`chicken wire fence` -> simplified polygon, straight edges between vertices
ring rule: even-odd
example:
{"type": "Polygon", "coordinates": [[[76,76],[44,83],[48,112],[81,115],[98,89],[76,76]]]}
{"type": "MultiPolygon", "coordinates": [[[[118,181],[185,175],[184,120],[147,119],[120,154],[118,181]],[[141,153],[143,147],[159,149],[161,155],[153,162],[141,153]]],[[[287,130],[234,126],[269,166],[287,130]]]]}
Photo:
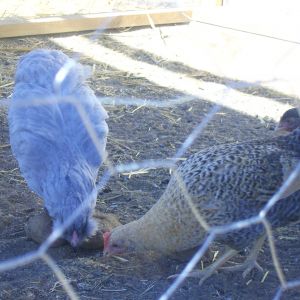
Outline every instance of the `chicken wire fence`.
{"type": "MultiPolygon", "coordinates": [[[[300,171],[300,163],[290,175],[275,195],[271,197],[263,209],[255,216],[245,220],[241,220],[224,226],[210,227],[201,216],[188,194],[184,193],[192,212],[200,223],[207,231],[207,237],[179,275],[169,286],[159,299],[164,300],[170,299],[176,291],[187,278],[189,273],[193,270],[210,246],[215,240],[217,236],[233,231],[248,227],[254,224],[262,223],[265,228],[269,246],[273,262],[280,284],[276,293],[273,299],[279,299],[286,290],[300,286],[300,279],[288,281],[287,280],[278,257],[271,226],[266,217],[269,210],[280,200],[282,196],[289,187],[296,179],[300,171]]],[[[244,105],[236,103],[231,99],[237,96],[237,90],[241,90],[253,86],[253,84],[247,83],[233,83],[222,85],[216,94],[218,98],[218,104],[213,105],[209,112],[205,116],[186,138],[174,155],[171,159],[151,159],[114,165],[107,156],[106,160],[106,169],[97,184],[97,193],[101,192],[113,176],[126,172],[133,172],[137,170],[163,168],[172,169],[172,173],[176,176],[176,162],[183,157],[186,152],[201,135],[206,126],[220,110],[222,106],[232,102],[232,107],[244,105]]],[[[82,205],[75,210],[73,214],[61,227],[54,230],[44,243],[42,243],[36,251],[28,252],[23,255],[0,262],[0,272],[18,268],[41,258],[52,270],[63,287],[67,295],[72,299],[79,299],[79,297],[62,270],[47,252],[54,241],[61,236],[63,232],[83,210],[87,200],[82,205]]],[[[194,92],[194,86],[188,86],[186,90],[192,89],[191,96],[181,96],[176,98],[164,100],[160,99],[145,100],[143,99],[120,97],[99,97],[99,101],[105,105],[120,105],[143,107],[171,107],[192,101],[198,100],[205,97],[205,92],[194,92]]],[[[63,99],[74,105],[80,116],[85,127],[101,156],[103,155],[99,141],[88,116],[80,104],[72,99],[63,99]]],[[[73,56],[73,60],[69,61],[57,74],[53,84],[58,89],[64,81],[68,74],[80,59],[81,55],[78,54],[73,56]]],[[[92,46],[99,37],[105,32],[107,24],[96,30],[84,47],[92,46]]],[[[30,105],[51,105],[58,100],[41,101],[34,99],[30,105]]],[[[170,73],[171,79],[175,84],[180,83],[180,79],[170,73]]],[[[178,177],[178,185],[182,186],[182,179],[178,177]]],[[[152,23],[153,31],[160,31],[152,23]]],[[[162,38],[158,34],[156,38],[162,38]]],[[[257,80],[256,84],[262,83],[257,80]]],[[[177,0],[176,5],[180,4],[177,0]]],[[[154,77],[159,75],[155,73],[154,77]]],[[[97,51],[102,50],[98,48],[97,51]]]]}

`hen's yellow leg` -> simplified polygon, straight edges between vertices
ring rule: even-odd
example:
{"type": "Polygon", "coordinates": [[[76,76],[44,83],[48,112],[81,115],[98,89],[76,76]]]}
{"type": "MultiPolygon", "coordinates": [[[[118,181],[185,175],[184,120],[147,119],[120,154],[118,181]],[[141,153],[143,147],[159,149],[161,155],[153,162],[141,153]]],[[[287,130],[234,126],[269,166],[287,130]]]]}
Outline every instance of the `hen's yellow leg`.
{"type": "MultiPolygon", "coordinates": [[[[224,264],[238,253],[239,252],[233,249],[228,249],[223,255],[210,265],[204,269],[202,270],[195,270],[189,273],[188,277],[201,278],[198,285],[202,285],[204,281],[212,275],[224,264]]],[[[169,278],[173,278],[178,276],[178,274],[177,274],[169,277],[169,278]]]]}
{"type": "Polygon", "coordinates": [[[229,272],[233,271],[237,271],[244,270],[243,275],[244,278],[248,275],[253,268],[256,268],[262,272],[263,272],[263,270],[261,266],[256,262],[259,253],[265,241],[267,235],[263,235],[256,241],[252,249],[244,263],[236,265],[236,266],[225,267],[221,267],[220,270],[225,271],[229,271],[229,272]]]}

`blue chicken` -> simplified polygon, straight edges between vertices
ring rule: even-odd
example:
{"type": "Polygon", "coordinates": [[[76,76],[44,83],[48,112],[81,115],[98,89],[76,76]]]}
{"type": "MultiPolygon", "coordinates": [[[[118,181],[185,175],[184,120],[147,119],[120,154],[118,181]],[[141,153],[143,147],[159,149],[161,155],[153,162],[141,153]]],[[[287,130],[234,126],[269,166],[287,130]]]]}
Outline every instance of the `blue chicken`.
{"type": "Polygon", "coordinates": [[[96,231],[96,224],[92,217],[96,202],[97,193],[95,184],[98,171],[104,159],[108,128],[106,121],[108,115],[93,92],[85,82],[88,75],[88,68],[76,62],[60,84],[55,84],[56,76],[63,66],[73,61],[61,51],[41,49],[32,51],[21,58],[18,64],[15,77],[15,85],[8,117],[12,151],[18,162],[21,172],[30,188],[44,200],[45,207],[53,221],[53,228],[55,229],[66,221],[78,207],[82,209],[71,225],[65,230],[63,238],[70,242],[73,247],[77,247],[86,238],[91,236],[96,231]],[[91,130],[95,133],[99,143],[97,149],[82,119],[82,114],[88,117],[88,121],[91,130]],[[80,106],[82,110],[78,110],[74,103],[80,106]]]}

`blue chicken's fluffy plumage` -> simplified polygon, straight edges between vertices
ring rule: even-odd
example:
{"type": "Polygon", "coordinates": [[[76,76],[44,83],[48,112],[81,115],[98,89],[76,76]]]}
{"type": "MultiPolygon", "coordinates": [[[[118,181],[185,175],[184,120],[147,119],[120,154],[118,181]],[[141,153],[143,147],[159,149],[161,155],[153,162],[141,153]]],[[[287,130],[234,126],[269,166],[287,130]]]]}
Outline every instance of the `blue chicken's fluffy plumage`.
{"type": "Polygon", "coordinates": [[[96,200],[95,185],[96,177],[104,157],[108,128],[106,122],[107,114],[99,101],[85,82],[88,73],[87,68],[78,63],[73,67],[59,87],[55,89],[54,80],[57,73],[70,59],[60,51],[40,49],[32,51],[20,59],[15,76],[15,86],[9,113],[10,140],[13,152],[19,163],[20,169],[30,188],[43,198],[46,208],[54,223],[54,227],[59,225],[66,220],[83,201],[89,198],[83,211],[73,224],[65,233],[65,238],[71,241],[75,229],[80,241],[93,232],[93,224],[92,215],[96,200]],[[97,150],[76,108],[70,101],[74,101],[79,104],[96,134],[100,143],[101,153],[97,150]],[[54,101],[49,105],[40,105],[44,102],[54,101]]]}

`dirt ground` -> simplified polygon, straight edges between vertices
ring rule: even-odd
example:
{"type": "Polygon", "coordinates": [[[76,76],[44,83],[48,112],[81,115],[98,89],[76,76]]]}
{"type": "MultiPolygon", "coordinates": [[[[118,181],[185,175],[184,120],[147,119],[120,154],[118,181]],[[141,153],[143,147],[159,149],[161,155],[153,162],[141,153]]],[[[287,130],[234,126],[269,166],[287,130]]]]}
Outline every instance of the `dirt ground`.
{"type": "MultiPolygon", "coordinates": [[[[69,246],[58,247],[48,252],[61,268],[81,299],[157,299],[167,289],[171,282],[167,277],[183,268],[185,263],[175,259],[141,256],[125,256],[126,260],[121,261],[114,258],[104,258],[100,251],[80,250],[76,252],[69,246]]],[[[105,106],[110,116],[108,123],[110,130],[107,148],[110,160],[115,164],[136,161],[148,158],[167,158],[172,156],[191,131],[201,120],[213,105],[200,99],[173,108],[160,108],[113,106],[105,106]]],[[[24,227],[27,219],[42,210],[42,201],[30,191],[19,172],[17,164],[11,152],[8,135],[7,110],[0,107],[0,261],[38,249],[37,245],[26,238],[24,227]]],[[[172,299],[216,299],[220,300],[255,299],[272,299],[279,285],[267,245],[258,260],[268,274],[262,283],[263,274],[254,271],[244,280],[239,272],[231,274],[217,274],[208,279],[201,288],[195,279],[187,279],[172,299]]],[[[123,224],[144,214],[155,202],[163,192],[169,180],[168,170],[155,169],[131,176],[122,174],[111,179],[105,191],[98,196],[97,210],[117,214],[123,224]]],[[[0,274],[0,299],[67,299],[66,295],[54,274],[43,261],[37,261],[31,264],[0,274]]],[[[274,123],[271,119],[261,120],[224,108],[215,117],[188,152],[192,153],[202,148],[218,144],[268,137],[273,134],[274,123]]],[[[90,82],[97,95],[136,97],[146,99],[166,99],[184,95],[173,89],[158,86],[144,78],[132,77],[128,74],[83,57],[82,62],[89,65],[96,64],[95,72],[90,82]]],[[[0,98],[8,98],[12,91],[15,66],[20,56],[34,48],[59,48],[46,37],[25,38],[0,40],[0,98]]],[[[276,244],[281,263],[288,280],[299,278],[300,243],[298,239],[300,226],[294,225],[276,232],[276,244]]],[[[279,102],[300,105],[299,100],[259,87],[243,91],[268,98],[279,102]]],[[[195,71],[177,62],[169,62],[168,68],[178,69],[188,77],[195,71]]],[[[197,80],[223,82],[223,79],[203,71],[197,80]]],[[[159,59],[153,60],[147,52],[138,58],[148,63],[160,65],[159,59]]],[[[294,290],[283,295],[283,299],[300,299],[300,293],[294,290]]],[[[110,40],[104,38],[101,42],[108,44],[110,40]]],[[[218,250],[218,244],[213,247],[218,250]]]]}

